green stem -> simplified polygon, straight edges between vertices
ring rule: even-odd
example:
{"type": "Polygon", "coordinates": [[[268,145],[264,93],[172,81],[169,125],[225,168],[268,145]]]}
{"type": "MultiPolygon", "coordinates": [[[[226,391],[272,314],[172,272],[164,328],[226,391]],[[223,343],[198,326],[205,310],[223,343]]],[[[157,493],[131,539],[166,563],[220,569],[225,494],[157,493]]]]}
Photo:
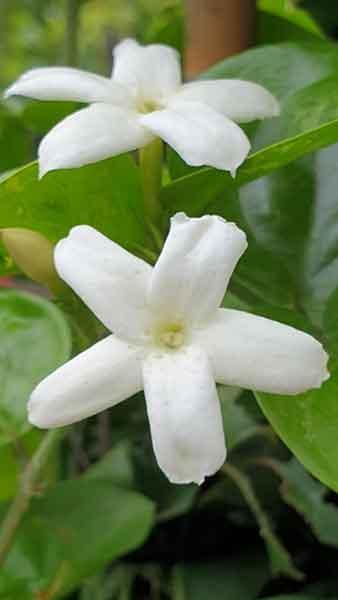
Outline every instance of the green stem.
{"type": "Polygon", "coordinates": [[[16,533],[24,515],[29,507],[31,499],[35,495],[38,482],[42,471],[53,449],[58,441],[64,436],[65,429],[56,429],[48,432],[44,437],[40,445],[22,473],[21,479],[17,493],[5,517],[0,530],[0,565],[2,565],[10,549],[16,533]]]}
{"type": "Polygon", "coordinates": [[[290,555],[281,543],[273,531],[271,523],[262,506],[251,484],[250,480],[246,475],[233,465],[227,462],[222,467],[221,471],[235,483],[249,507],[258,524],[261,537],[264,539],[271,564],[272,573],[275,575],[285,574],[292,577],[296,580],[301,580],[304,575],[293,566],[290,555]]]}
{"type": "Polygon", "coordinates": [[[223,465],[222,472],[231,479],[237,486],[245,499],[257,521],[259,525],[262,536],[264,537],[264,532],[270,529],[270,524],[260,505],[259,501],[255,493],[247,476],[228,462],[223,465]]]}
{"type": "Polygon", "coordinates": [[[159,198],[162,182],[163,142],[158,138],[152,142],[139,150],[139,159],[142,178],[145,214],[155,242],[158,249],[161,249],[163,244],[163,238],[160,230],[162,214],[162,210],[159,198]]]}

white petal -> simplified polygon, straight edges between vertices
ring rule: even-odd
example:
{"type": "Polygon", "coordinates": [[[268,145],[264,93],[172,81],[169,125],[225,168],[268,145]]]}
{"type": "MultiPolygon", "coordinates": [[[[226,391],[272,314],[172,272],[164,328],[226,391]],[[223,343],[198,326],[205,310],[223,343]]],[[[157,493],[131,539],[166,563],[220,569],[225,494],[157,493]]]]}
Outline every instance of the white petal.
{"type": "Polygon", "coordinates": [[[107,328],[123,338],[134,339],[143,339],[148,320],[148,314],[146,306],[146,292],[149,286],[152,268],[147,263],[136,257],[89,226],[77,226],[71,230],[68,237],[60,241],[56,246],[54,256],[57,272],[83,300],[107,328]]]}
{"type": "Polygon", "coordinates": [[[239,126],[226,117],[206,105],[195,102],[182,102],[167,109],[146,114],[140,118],[140,122],[158,136],[167,142],[183,159],[186,163],[192,166],[199,166],[206,165],[230,171],[233,175],[245,159],[250,149],[250,143],[246,136],[239,126]]]}
{"type": "Polygon", "coordinates": [[[231,119],[237,122],[248,122],[257,119],[278,116],[280,112],[279,104],[276,98],[265,88],[257,84],[252,82],[233,79],[198,81],[185,84],[173,98],[174,101],[195,102],[200,102],[207,105],[231,119]]]}
{"type": "Polygon", "coordinates": [[[165,101],[169,95],[177,91],[181,83],[181,71],[179,53],[174,49],[165,45],[155,44],[143,46],[131,39],[126,39],[115,47],[114,52],[114,65],[112,77],[114,81],[130,88],[140,100],[157,100],[158,102],[165,101]]]}
{"type": "Polygon", "coordinates": [[[154,138],[139,122],[137,113],[115,106],[104,104],[94,104],[67,117],[53,128],[43,139],[39,148],[39,155],[40,177],[52,170],[66,168],[79,167],[91,163],[144,146],[154,138]]]}
{"type": "Polygon", "coordinates": [[[52,67],[50,68],[40,68],[31,70],[25,73],[11,86],[5,91],[5,97],[16,95],[24,96],[42,100],[58,100],[88,102],[101,102],[116,103],[125,106],[131,104],[131,99],[130,94],[127,89],[105,77],[88,72],[73,68],[65,67],[52,67]]]}
{"type": "Polygon", "coordinates": [[[321,344],[308,334],[274,321],[244,312],[233,310],[219,309],[215,318],[207,327],[196,334],[197,342],[203,345],[208,354],[214,369],[214,374],[217,382],[277,394],[297,394],[320,386],[329,376],[326,366],[328,357],[321,344]]]}
{"type": "Polygon", "coordinates": [[[152,272],[148,298],[149,306],[153,312],[168,321],[185,320],[193,322],[199,322],[208,318],[220,305],[233,270],[247,246],[245,233],[238,228],[234,223],[227,222],[220,217],[207,215],[200,218],[189,218],[183,213],[179,213],[171,219],[170,230],[160,256],[152,272]]]}
{"type": "Polygon", "coordinates": [[[113,336],[109,336],[75,357],[46,378],[36,387],[31,396],[28,408],[30,422],[40,428],[50,428],[66,425],[88,417],[116,404],[141,390],[143,386],[141,362],[142,358],[142,349],[133,347],[113,336]]]}
{"type": "Polygon", "coordinates": [[[172,483],[202,483],[205,477],[214,474],[224,463],[226,453],[221,413],[216,388],[206,354],[195,346],[169,353],[149,355],[145,360],[143,369],[145,396],[154,450],[159,466],[172,483]]]}

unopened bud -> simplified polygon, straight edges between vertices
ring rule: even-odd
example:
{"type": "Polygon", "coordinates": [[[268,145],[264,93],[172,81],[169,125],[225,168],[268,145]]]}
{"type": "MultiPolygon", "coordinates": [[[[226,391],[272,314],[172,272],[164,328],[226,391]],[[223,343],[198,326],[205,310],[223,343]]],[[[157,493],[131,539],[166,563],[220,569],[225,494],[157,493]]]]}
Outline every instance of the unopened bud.
{"type": "Polygon", "coordinates": [[[46,286],[55,295],[59,294],[64,286],[56,271],[53,258],[54,246],[50,241],[37,231],[20,228],[7,228],[1,230],[0,236],[5,248],[22,272],[34,281],[46,286]]]}

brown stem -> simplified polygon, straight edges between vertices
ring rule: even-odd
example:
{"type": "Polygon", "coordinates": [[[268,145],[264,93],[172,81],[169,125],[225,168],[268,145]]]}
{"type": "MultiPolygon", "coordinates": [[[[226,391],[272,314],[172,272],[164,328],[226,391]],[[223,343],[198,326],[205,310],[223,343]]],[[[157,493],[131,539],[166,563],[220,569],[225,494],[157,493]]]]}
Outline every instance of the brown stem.
{"type": "Polygon", "coordinates": [[[216,62],[246,49],[253,44],[254,40],[256,5],[256,0],[186,0],[186,34],[187,42],[185,54],[185,70],[187,78],[192,78],[216,62]]]}

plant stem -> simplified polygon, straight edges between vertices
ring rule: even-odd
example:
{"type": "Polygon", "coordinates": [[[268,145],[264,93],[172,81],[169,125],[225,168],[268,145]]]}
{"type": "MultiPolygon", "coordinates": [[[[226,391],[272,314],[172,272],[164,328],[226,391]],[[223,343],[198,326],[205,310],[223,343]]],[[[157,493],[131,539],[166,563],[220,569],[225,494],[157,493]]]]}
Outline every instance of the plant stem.
{"type": "Polygon", "coordinates": [[[153,237],[156,244],[157,249],[161,249],[163,244],[162,235],[160,231],[162,212],[159,198],[162,182],[163,142],[158,138],[152,142],[139,150],[139,160],[142,177],[145,215],[153,237]]]}
{"type": "Polygon", "coordinates": [[[257,497],[247,476],[228,462],[223,465],[222,472],[227,476],[232,479],[239,489],[242,495],[245,499],[256,519],[259,525],[262,537],[264,537],[264,532],[270,529],[270,524],[264,512],[263,512],[257,497]]]}
{"type": "Polygon", "coordinates": [[[36,487],[43,469],[53,449],[59,440],[64,436],[65,429],[56,429],[46,433],[40,445],[22,473],[18,491],[5,517],[0,530],[0,565],[2,565],[10,549],[16,533],[21,521],[29,506],[32,498],[36,492],[36,487]]]}
{"type": "Polygon", "coordinates": [[[227,461],[220,470],[233,481],[237,486],[250,509],[258,524],[261,537],[264,539],[271,565],[272,573],[275,575],[285,574],[292,577],[296,580],[302,580],[303,574],[292,565],[291,558],[289,554],[277,537],[274,532],[269,518],[265,512],[254,490],[248,477],[236,467],[227,461]]]}

